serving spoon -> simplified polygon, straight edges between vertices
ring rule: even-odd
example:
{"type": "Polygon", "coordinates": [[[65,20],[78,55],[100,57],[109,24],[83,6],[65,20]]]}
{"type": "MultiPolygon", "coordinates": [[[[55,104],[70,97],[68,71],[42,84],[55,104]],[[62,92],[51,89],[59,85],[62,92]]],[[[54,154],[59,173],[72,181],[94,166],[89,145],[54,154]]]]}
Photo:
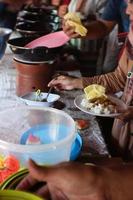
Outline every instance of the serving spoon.
{"type": "Polygon", "coordinates": [[[46,97],[41,100],[41,102],[48,102],[48,98],[50,93],[53,88],[53,86],[49,88],[48,92],[46,97]]]}

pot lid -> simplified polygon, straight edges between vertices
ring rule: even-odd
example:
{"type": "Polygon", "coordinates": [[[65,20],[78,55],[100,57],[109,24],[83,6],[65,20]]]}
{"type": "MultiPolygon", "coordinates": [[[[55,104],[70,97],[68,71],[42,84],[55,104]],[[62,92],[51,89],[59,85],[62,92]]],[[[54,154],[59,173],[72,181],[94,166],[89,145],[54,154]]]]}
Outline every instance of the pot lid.
{"type": "Polygon", "coordinates": [[[14,55],[13,59],[17,62],[20,62],[26,64],[30,64],[28,65],[32,64],[36,64],[34,65],[39,64],[44,64],[42,63],[52,64],[56,61],[54,60],[40,61],[30,61],[18,58],[17,59],[14,55]]]}

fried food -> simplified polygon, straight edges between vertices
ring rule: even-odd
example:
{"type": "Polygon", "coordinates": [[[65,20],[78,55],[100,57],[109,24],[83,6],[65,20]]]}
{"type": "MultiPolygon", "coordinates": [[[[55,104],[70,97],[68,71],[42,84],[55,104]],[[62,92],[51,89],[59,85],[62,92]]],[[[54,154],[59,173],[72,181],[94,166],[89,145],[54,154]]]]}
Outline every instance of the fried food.
{"type": "Polygon", "coordinates": [[[84,98],[81,104],[83,104],[81,105],[87,108],[88,110],[93,112],[97,114],[107,114],[116,113],[117,111],[116,106],[117,108],[117,105],[109,99],[107,95],[105,93],[105,88],[102,86],[97,84],[94,84],[90,85],[85,88],[84,87],[85,96],[85,100],[84,98]]]}
{"type": "Polygon", "coordinates": [[[82,36],[86,36],[87,32],[87,29],[83,26],[80,18],[77,13],[68,12],[64,17],[64,18],[66,22],[65,21],[66,25],[67,25],[71,26],[75,28],[75,32],[82,36]]]}
{"type": "Polygon", "coordinates": [[[97,84],[93,84],[91,85],[90,85],[84,88],[85,95],[88,100],[91,100],[99,98],[106,98],[105,89],[103,86],[97,84]]]}

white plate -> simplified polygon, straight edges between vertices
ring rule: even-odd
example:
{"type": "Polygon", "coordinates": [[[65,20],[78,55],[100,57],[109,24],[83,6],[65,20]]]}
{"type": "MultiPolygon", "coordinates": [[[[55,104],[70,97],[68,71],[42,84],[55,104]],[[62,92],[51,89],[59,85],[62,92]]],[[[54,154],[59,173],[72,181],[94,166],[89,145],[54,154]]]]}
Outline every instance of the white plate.
{"type": "MultiPolygon", "coordinates": [[[[109,117],[115,117],[121,114],[122,113],[117,113],[105,114],[101,114],[95,113],[91,111],[88,110],[88,109],[81,105],[82,100],[85,99],[85,95],[80,95],[76,97],[74,101],[75,106],[81,110],[82,111],[88,114],[96,116],[109,117]]],[[[117,105],[119,109],[125,110],[127,106],[126,105],[121,99],[119,99],[116,97],[109,95],[108,94],[108,98],[117,105]]]]}
{"type": "MultiPolygon", "coordinates": [[[[48,107],[52,107],[55,101],[56,102],[60,97],[60,96],[56,94],[50,93],[48,97],[48,102],[36,101],[35,102],[36,96],[36,92],[31,92],[29,93],[24,95],[19,98],[27,104],[27,105],[34,106],[38,106],[36,107],[41,106],[48,107]]],[[[42,99],[46,97],[47,95],[47,93],[42,92],[41,95],[42,95],[41,98],[42,99]]]]}

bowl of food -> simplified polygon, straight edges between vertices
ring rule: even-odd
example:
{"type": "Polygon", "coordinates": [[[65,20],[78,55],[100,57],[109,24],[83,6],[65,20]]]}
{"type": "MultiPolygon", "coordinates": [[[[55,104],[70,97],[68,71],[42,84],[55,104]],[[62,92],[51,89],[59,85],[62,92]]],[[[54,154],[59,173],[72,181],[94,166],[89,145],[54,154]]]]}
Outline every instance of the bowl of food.
{"type": "Polygon", "coordinates": [[[121,112],[127,108],[126,104],[120,99],[117,97],[113,95],[106,94],[106,89],[102,86],[97,84],[93,84],[91,85],[90,85],[85,88],[84,89],[84,94],[77,96],[74,101],[75,106],[77,107],[84,112],[89,114],[91,115],[107,117],[115,117],[121,114],[121,112]]]}
{"type": "Polygon", "coordinates": [[[48,95],[48,93],[44,92],[42,92],[39,90],[36,92],[31,92],[24,95],[20,97],[21,100],[27,104],[27,105],[41,107],[39,106],[48,107],[53,107],[55,102],[59,100],[60,96],[60,95],[52,93],[51,93],[48,95]],[[47,94],[48,96],[47,98],[47,94]]]}

